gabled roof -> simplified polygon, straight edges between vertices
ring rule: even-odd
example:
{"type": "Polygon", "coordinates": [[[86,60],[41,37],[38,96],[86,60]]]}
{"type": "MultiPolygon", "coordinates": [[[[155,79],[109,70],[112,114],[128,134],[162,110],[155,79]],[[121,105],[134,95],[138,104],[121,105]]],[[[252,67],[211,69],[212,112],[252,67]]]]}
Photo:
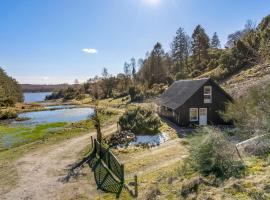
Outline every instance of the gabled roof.
{"type": "Polygon", "coordinates": [[[159,104],[163,105],[172,109],[176,109],[182,105],[198,90],[209,80],[211,79],[209,78],[204,78],[202,79],[186,80],[182,80],[176,81],[161,95],[159,100],[159,104]]]}

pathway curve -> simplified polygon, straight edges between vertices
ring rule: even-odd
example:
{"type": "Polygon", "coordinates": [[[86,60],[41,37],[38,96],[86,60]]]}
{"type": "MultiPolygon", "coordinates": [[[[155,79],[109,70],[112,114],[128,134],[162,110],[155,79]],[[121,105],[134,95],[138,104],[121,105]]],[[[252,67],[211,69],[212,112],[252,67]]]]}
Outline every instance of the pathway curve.
{"type": "MultiPolygon", "coordinates": [[[[17,186],[9,192],[3,195],[0,199],[9,200],[20,200],[18,199],[29,200],[33,199],[36,200],[62,199],[63,194],[60,193],[65,188],[67,184],[64,184],[58,180],[65,175],[66,171],[68,165],[77,161],[79,153],[90,143],[90,136],[95,134],[95,132],[90,132],[92,133],[78,137],[70,139],[59,144],[52,145],[45,149],[41,149],[27,154],[18,160],[16,164],[19,176],[19,180],[17,186]]],[[[116,130],[116,126],[112,125],[104,130],[103,129],[104,135],[109,134],[116,130]]],[[[96,186],[94,183],[87,185],[88,190],[94,193],[97,193],[96,186]]]]}

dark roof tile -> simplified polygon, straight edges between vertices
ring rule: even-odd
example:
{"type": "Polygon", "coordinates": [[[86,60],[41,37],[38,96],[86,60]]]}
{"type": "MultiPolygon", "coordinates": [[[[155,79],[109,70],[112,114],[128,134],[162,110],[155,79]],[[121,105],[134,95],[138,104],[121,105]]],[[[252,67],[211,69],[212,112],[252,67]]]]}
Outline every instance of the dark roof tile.
{"type": "Polygon", "coordinates": [[[184,80],[175,81],[160,97],[159,100],[159,104],[162,105],[163,105],[172,109],[176,109],[185,103],[191,96],[209,80],[209,78],[204,78],[204,79],[184,80]]]}

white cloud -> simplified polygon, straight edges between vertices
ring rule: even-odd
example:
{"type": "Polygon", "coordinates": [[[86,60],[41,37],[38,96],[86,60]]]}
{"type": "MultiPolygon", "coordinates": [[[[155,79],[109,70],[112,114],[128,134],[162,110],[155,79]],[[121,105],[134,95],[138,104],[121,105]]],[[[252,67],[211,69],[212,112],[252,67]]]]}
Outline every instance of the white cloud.
{"type": "Polygon", "coordinates": [[[94,54],[98,53],[98,50],[97,49],[89,48],[85,48],[81,50],[84,52],[90,54],[94,54]]]}

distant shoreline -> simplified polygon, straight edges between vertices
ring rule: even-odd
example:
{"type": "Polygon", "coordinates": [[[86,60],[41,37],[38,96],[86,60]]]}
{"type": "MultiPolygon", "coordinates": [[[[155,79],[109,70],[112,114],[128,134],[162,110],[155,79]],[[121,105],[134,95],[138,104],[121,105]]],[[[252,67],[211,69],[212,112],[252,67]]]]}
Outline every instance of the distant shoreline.
{"type": "Polygon", "coordinates": [[[21,87],[23,92],[26,93],[33,93],[48,92],[52,92],[56,90],[67,88],[70,85],[66,84],[54,84],[56,85],[52,84],[48,85],[44,84],[41,85],[37,84],[20,84],[21,87]]]}

